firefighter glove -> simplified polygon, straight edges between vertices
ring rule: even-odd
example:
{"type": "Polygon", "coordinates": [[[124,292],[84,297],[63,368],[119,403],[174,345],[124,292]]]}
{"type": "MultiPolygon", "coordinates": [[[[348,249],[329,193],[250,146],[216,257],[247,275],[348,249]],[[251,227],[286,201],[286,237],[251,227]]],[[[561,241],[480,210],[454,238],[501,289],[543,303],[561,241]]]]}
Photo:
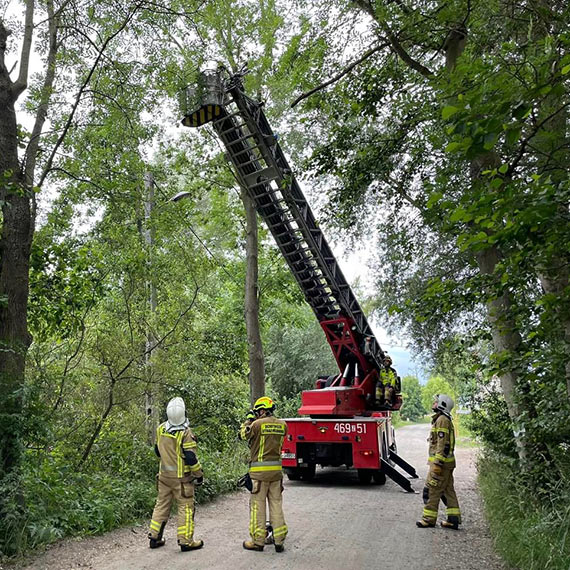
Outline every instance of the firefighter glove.
{"type": "Polygon", "coordinates": [[[250,492],[252,492],[253,488],[253,482],[248,472],[246,474],[238,479],[237,483],[238,487],[244,487],[250,492]]]}
{"type": "Polygon", "coordinates": [[[201,476],[193,481],[194,485],[197,486],[201,486],[203,484],[204,480],[203,476],[201,476]]]}

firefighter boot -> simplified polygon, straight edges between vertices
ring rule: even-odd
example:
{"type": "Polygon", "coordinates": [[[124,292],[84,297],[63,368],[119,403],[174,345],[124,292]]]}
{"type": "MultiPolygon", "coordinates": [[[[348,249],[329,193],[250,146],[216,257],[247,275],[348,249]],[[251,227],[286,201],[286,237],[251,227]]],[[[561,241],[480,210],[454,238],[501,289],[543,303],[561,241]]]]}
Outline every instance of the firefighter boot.
{"type": "Polygon", "coordinates": [[[202,548],[204,544],[204,540],[193,540],[191,543],[187,544],[181,544],[179,543],[180,548],[182,552],[185,552],[202,548]]]}
{"type": "Polygon", "coordinates": [[[264,545],[260,545],[256,544],[252,541],[247,540],[243,542],[243,548],[247,550],[258,551],[263,551],[264,549],[264,545]]]}
{"type": "Polygon", "coordinates": [[[284,544],[274,544],[276,553],[277,552],[280,553],[284,551],[284,544]]]}
{"type": "Polygon", "coordinates": [[[158,533],[157,537],[153,537],[150,533],[148,534],[149,542],[149,547],[152,549],[158,548],[165,545],[165,539],[163,538],[163,534],[166,523],[167,522],[163,522],[158,533]]]}
{"type": "Polygon", "coordinates": [[[456,521],[450,520],[448,519],[447,521],[443,521],[440,523],[443,528],[458,530],[459,528],[459,523],[456,521]]]}
{"type": "Polygon", "coordinates": [[[416,522],[416,526],[419,528],[431,528],[435,527],[435,523],[430,522],[422,518],[418,521],[416,522]]]}

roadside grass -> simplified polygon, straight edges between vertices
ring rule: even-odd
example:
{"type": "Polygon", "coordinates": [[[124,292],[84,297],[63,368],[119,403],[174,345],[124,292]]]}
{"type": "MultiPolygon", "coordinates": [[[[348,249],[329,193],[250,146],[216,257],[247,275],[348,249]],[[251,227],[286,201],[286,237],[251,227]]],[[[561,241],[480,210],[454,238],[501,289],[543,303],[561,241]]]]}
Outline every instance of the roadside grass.
{"type": "Polygon", "coordinates": [[[566,488],[560,486],[549,494],[549,499],[538,500],[528,496],[528,490],[517,482],[517,477],[506,462],[494,457],[486,456],[479,461],[479,484],[487,516],[497,551],[513,567],[526,570],[568,570],[570,566],[570,489],[568,485],[569,471],[566,478],[566,488]]]}
{"type": "Polygon", "coordinates": [[[480,445],[475,436],[471,431],[468,426],[470,414],[458,414],[454,417],[454,421],[456,432],[456,446],[469,448],[476,447],[480,445]]]}
{"type": "MultiPolygon", "coordinates": [[[[456,446],[461,447],[479,447],[479,443],[468,427],[469,418],[469,414],[459,414],[454,418],[454,422],[456,433],[456,446]]],[[[399,412],[394,412],[392,416],[392,422],[395,428],[396,428],[408,425],[427,424],[431,423],[431,415],[426,415],[420,418],[412,420],[405,420],[401,418],[399,412]]]]}
{"type": "Polygon", "coordinates": [[[431,420],[430,416],[424,416],[420,418],[414,419],[403,419],[400,414],[400,412],[392,412],[392,423],[395,428],[411,425],[424,424],[428,424],[431,420]]]}

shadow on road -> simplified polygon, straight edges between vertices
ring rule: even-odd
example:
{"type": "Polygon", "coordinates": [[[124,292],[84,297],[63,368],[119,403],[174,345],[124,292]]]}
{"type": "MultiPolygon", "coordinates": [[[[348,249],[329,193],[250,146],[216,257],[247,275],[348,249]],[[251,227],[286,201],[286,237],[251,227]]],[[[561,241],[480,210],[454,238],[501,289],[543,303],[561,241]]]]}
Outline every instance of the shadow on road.
{"type": "Polygon", "coordinates": [[[319,488],[358,488],[364,491],[373,492],[379,488],[385,487],[385,492],[393,493],[396,492],[406,492],[393,482],[389,480],[383,485],[376,484],[372,482],[369,484],[364,484],[359,481],[356,469],[330,468],[321,468],[316,471],[314,479],[307,481],[287,481],[287,486],[291,488],[309,486],[312,488],[318,487],[319,488]]]}

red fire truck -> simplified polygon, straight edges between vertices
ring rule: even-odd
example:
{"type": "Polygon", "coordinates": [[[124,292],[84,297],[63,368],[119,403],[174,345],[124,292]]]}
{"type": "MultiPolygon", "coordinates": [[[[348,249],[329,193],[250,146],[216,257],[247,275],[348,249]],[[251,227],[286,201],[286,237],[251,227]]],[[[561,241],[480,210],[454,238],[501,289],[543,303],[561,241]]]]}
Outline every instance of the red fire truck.
{"type": "Polygon", "coordinates": [[[384,354],[314,217],[280,145],[265,116],[262,103],[246,96],[242,83],[243,73],[231,74],[219,68],[200,72],[196,84],[183,91],[181,101],[184,116],[182,125],[196,128],[209,122],[224,145],[240,184],[248,193],[269,230],[319,322],[336,359],[339,369],[337,376],[319,377],[315,389],[302,392],[300,414],[308,417],[286,419],[289,431],[282,450],[283,465],[289,479],[312,479],[316,466],[344,466],[356,468],[361,482],[383,484],[388,476],[409,492],[414,492],[409,479],[397,470],[397,465],[413,478],[417,477],[416,470],[398,455],[391,420],[391,410],[399,409],[402,402],[399,393],[390,411],[381,408],[375,400],[375,391],[384,362],[384,354]]]}

